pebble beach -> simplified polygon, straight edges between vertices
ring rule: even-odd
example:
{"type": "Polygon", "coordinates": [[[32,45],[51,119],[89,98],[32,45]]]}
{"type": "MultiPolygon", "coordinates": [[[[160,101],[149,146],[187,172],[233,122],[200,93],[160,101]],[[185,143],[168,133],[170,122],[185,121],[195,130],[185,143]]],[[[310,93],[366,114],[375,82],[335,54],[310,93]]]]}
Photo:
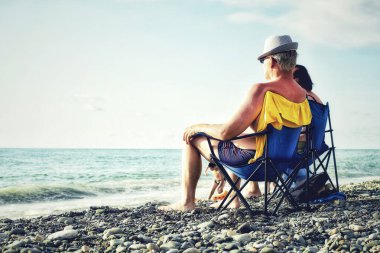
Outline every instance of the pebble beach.
{"type": "MultiPolygon", "coordinates": [[[[219,212],[209,207],[210,201],[200,201],[197,209],[191,212],[164,212],[156,208],[164,203],[150,203],[134,208],[123,209],[108,207],[92,207],[83,211],[72,211],[60,214],[26,219],[0,219],[0,244],[1,252],[79,252],[127,252],[142,253],[146,252],[191,253],[234,252],[232,253],[250,252],[380,252],[380,180],[341,186],[341,190],[348,196],[346,201],[338,200],[323,204],[312,205],[312,211],[289,212],[287,208],[282,208],[277,216],[267,216],[260,214],[252,218],[244,208],[219,212]]],[[[258,209],[262,208],[262,201],[255,199],[253,205],[258,209]]]]}

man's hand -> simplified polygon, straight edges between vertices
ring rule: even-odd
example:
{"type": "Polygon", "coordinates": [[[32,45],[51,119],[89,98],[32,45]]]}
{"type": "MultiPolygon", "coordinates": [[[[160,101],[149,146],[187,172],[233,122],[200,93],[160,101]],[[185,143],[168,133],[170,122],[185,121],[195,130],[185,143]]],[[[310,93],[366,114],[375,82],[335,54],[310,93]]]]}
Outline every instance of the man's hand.
{"type": "Polygon", "coordinates": [[[198,131],[197,132],[196,128],[195,125],[191,126],[185,129],[185,131],[183,135],[183,141],[185,141],[187,145],[188,144],[191,142],[192,138],[198,131]]]}

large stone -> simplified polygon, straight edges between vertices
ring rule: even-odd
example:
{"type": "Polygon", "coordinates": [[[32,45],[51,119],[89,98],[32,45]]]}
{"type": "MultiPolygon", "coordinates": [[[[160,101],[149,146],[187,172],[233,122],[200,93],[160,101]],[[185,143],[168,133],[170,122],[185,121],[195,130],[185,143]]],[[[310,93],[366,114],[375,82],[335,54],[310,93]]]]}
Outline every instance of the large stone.
{"type": "Polygon", "coordinates": [[[228,219],[229,215],[230,214],[223,214],[218,217],[218,221],[220,221],[228,219]]]}
{"type": "Polygon", "coordinates": [[[177,253],[180,251],[177,249],[172,249],[170,250],[169,250],[165,253],[177,253]]]}
{"type": "Polygon", "coordinates": [[[20,228],[14,228],[16,229],[12,229],[9,234],[10,235],[25,235],[26,233],[24,229],[20,228]]]}
{"type": "Polygon", "coordinates": [[[305,250],[304,252],[307,253],[317,253],[318,252],[318,248],[315,246],[308,246],[305,250]]]}
{"type": "Polygon", "coordinates": [[[240,242],[238,243],[244,244],[250,241],[251,241],[252,238],[250,234],[246,233],[247,234],[241,234],[233,236],[233,238],[234,240],[240,242]]]}
{"type": "Polygon", "coordinates": [[[65,230],[61,231],[51,234],[46,238],[49,240],[67,240],[76,238],[78,235],[78,231],[76,230],[65,230]]]}
{"type": "Polygon", "coordinates": [[[374,234],[371,234],[367,237],[371,240],[375,240],[379,238],[379,235],[376,233],[372,233],[374,234]]]}
{"type": "Polygon", "coordinates": [[[108,229],[103,232],[103,239],[107,239],[108,237],[112,235],[117,234],[123,233],[123,230],[120,228],[116,227],[114,228],[108,229]]]}
{"type": "Polygon", "coordinates": [[[183,253],[199,253],[202,252],[198,249],[194,248],[189,248],[185,250],[184,249],[183,253]]]}
{"type": "Polygon", "coordinates": [[[160,248],[166,250],[175,249],[179,249],[181,245],[179,242],[174,241],[170,241],[166,243],[165,243],[160,246],[160,248]]]}
{"type": "Polygon", "coordinates": [[[257,249],[260,249],[265,247],[266,245],[265,240],[261,239],[263,240],[259,240],[255,242],[254,242],[252,246],[257,249]]]}
{"type": "Polygon", "coordinates": [[[113,247],[118,246],[124,243],[124,240],[120,239],[112,239],[109,243],[111,247],[113,247]]]}
{"type": "Polygon", "coordinates": [[[120,246],[117,247],[116,250],[117,253],[124,252],[128,251],[127,250],[127,248],[120,245],[120,246]]]}
{"type": "Polygon", "coordinates": [[[280,249],[286,248],[285,247],[284,243],[283,243],[279,241],[273,241],[272,245],[273,243],[273,247],[274,246],[280,249]]]}
{"type": "Polygon", "coordinates": [[[132,244],[129,248],[129,250],[139,250],[146,249],[146,246],[143,244],[132,244]]]}
{"type": "Polygon", "coordinates": [[[74,219],[71,217],[60,217],[57,221],[57,222],[67,224],[65,225],[70,225],[74,223],[74,219]]]}
{"type": "Polygon", "coordinates": [[[360,232],[365,230],[365,227],[360,225],[352,224],[348,227],[352,230],[358,232],[360,232]]]}
{"type": "Polygon", "coordinates": [[[35,248],[25,248],[21,250],[20,253],[41,253],[41,251],[35,248]]]}
{"type": "Polygon", "coordinates": [[[294,239],[298,241],[301,245],[306,245],[306,241],[305,240],[301,235],[295,234],[294,237],[294,239]]]}
{"type": "Polygon", "coordinates": [[[86,253],[87,252],[91,251],[90,250],[90,247],[86,245],[84,245],[81,247],[81,251],[86,253]]]}
{"type": "Polygon", "coordinates": [[[202,223],[197,226],[197,228],[212,228],[214,226],[214,222],[212,221],[209,221],[202,223]]]}
{"type": "Polygon", "coordinates": [[[137,236],[139,241],[145,243],[153,242],[151,241],[153,240],[149,237],[145,235],[140,234],[137,236]]]}
{"type": "Polygon", "coordinates": [[[242,233],[248,233],[252,231],[251,228],[251,227],[250,223],[247,222],[242,224],[238,227],[237,232],[242,233]]]}
{"type": "Polygon", "coordinates": [[[3,240],[4,242],[7,238],[8,239],[9,236],[8,235],[4,233],[0,233],[0,244],[3,240]]]}
{"type": "Polygon", "coordinates": [[[13,243],[6,246],[5,248],[8,249],[12,249],[22,247],[25,245],[25,241],[14,241],[13,243]]]}
{"type": "Polygon", "coordinates": [[[260,253],[272,253],[276,251],[273,249],[273,248],[266,246],[260,250],[260,253]]]}
{"type": "Polygon", "coordinates": [[[185,250],[191,248],[195,247],[194,246],[193,244],[188,242],[184,242],[184,244],[183,242],[180,248],[181,250],[185,250]]]}
{"type": "Polygon", "coordinates": [[[153,243],[148,243],[146,246],[146,248],[150,251],[159,251],[160,248],[155,244],[153,243]]]}
{"type": "Polygon", "coordinates": [[[340,232],[340,228],[333,228],[335,229],[331,229],[328,234],[331,236],[332,235],[336,234],[340,232]]]}
{"type": "Polygon", "coordinates": [[[227,243],[224,245],[224,249],[229,251],[235,249],[236,249],[238,248],[238,244],[236,243],[227,243]]]}

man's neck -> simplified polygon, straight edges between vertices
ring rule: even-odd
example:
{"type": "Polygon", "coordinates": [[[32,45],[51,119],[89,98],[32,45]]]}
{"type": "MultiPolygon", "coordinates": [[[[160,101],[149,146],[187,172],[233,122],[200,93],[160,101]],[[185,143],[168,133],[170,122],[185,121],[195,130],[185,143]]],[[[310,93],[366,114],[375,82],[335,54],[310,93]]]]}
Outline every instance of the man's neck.
{"type": "Polygon", "coordinates": [[[291,71],[283,71],[276,69],[274,69],[271,76],[272,76],[272,80],[285,79],[293,79],[293,72],[291,71]]]}

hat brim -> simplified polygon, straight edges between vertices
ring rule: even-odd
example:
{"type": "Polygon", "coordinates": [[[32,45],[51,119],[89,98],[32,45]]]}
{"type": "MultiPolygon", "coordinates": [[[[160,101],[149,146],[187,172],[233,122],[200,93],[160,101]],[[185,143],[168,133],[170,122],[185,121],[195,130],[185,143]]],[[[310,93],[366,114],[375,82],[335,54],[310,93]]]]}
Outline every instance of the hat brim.
{"type": "Polygon", "coordinates": [[[269,51],[264,53],[257,58],[259,60],[267,56],[279,53],[293,50],[297,50],[298,46],[298,42],[290,42],[292,43],[288,43],[275,48],[269,51]]]}

